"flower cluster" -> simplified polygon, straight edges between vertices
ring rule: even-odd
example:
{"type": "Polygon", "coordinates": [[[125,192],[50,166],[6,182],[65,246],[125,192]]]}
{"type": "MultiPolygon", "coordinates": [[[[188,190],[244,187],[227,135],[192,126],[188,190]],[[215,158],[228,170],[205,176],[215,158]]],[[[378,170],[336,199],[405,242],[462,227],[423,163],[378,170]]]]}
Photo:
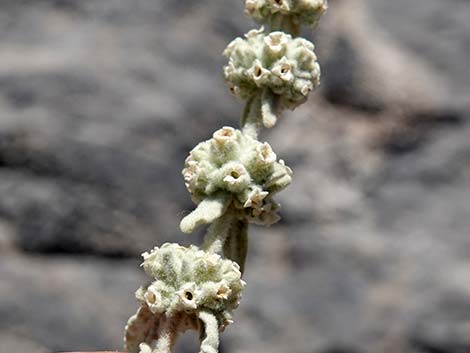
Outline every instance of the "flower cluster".
{"type": "Polygon", "coordinates": [[[305,102],[310,91],[317,87],[320,81],[320,68],[314,51],[314,45],[306,39],[300,38],[294,38],[290,35],[282,32],[273,32],[267,35],[261,30],[251,30],[245,35],[246,39],[238,38],[231,42],[225,50],[223,54],[229,58],[229,62],[224,68],[224,76],[234,93],[243,99],[247,99],[267,88],[276,98],[278,109],[293,109],[305,102]]]}
{"type": "Polygon", "coordinates": [[[262,143],[230,127],[224,127],[213,134],[213,138],[197,145],[190,153],[186,161],[183,173],[186,186],[190,192],[194,201],[198,203],[214,194],[223,193],[229,195],[233,205],[250,222],[269,225],[276,222],[279,218],[276,212],[279,207],[272,199],[272,194],[284,188],[291,183],[292,170],[286,166],[282,160],[277,161],[277,157],[268,143],[262,143]]]}
{"type": "Polygon", "coordinates": [[[241,278],[241,274],[238,264],[228,259],[223,259],[220,255],[206,252],[195,246],[185,247],[175,244],[167,243],[141,255],[145,258],[142,266],[147,274],[154,280],[150,283],[139,288],[136,293],[136,298],[141,302],[141,306],[135,315],[130,318],[126,327],[125,344],[126,351],[135,353],[140,352],[154,352],[155,345],[161,338],[161,328],[166,325],[170,328],[172,340],[178,332],[183,332],[188,329],[199,329],[201,319],[207,314],[214,318],[215,331],[222,330],[232,322],[232,311],[237,308],[241,299],[242,291],[246,284],[241,278]]]}
{"type": "Polygon", "coordinates": [[[328,7],[327,0],[245,0],[245,13],[250,16],[256,21],[260,23],[271,23],[274,16],[279,15],[285,17],[294,24],[297,25],[303,24],[314,27],[318,24],[320,17],[324,14],[328,7]]]}
{"type": "MultiPolygon", "coordinates": [[[[139,288],[136,293],[136,297],[147,310],[150,316],[164,320],[179,315],[178,321],[182,322],[194,319],[198,311],[209,311],[216,317],[221,330],[231,322],[232,311],[238,307],[245,283],[242,279],[238,264],[228,259],[223,259],[220,255],[203,251],[196,246],[184,247],[178,244],[166,243],[159,248],[155,247],[152,251],[143,254],[144,261],[142,265],[145,271],[154,281],[147,285],[139,288]]],[[[128,337],[125,342],[129,346],[136,346],[142,342],[134,342],[133,337],[128,337]]],[[[141,324],[133,320],[132,325],[141,324]]],[[[132,326],[126,330],[132,332],[132,326]]]]}

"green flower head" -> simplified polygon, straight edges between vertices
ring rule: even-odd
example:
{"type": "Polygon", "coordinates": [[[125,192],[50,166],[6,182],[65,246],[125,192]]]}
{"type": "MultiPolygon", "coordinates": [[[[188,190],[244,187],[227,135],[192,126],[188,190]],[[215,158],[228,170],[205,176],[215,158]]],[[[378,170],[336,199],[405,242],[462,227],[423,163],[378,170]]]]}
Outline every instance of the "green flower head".
{"type": "Polygon", "coordinates": [[[244,134],[239,130],[228,127],[224,127],[213,134],[213,138],[197,145],[191,152],[185,163],[183,174],[187,188],[191,194],[194,201],[198,203],[215,195],[224,195],[224,199],[239,211],[240,216],[245,218],[254,223],[265,224],[272,224],[279,219],[277,212],[279,205],[272,200],[272,195],[286,187],[291,182],[292,172],[290,168],[284,165],[284,161],[279,160],[268,143],[262,143],[244,134]]]}
{"type": "Polygon", "coordinates": [[[245,13],[250,16],[256,21],[263,24],[267,24],[272,23],[274,16],[282,16],[289,22],[295,25],[307,25],[314,28],[318,23],[321,17],[326,11],[328,7],[327,0],[245,0],[245,13]]]}
{"type": "Polygon", "coordinates": [[[305,102],[310,92],[320,84],[320,68],[314,51],[314,45],[306,39],[300,38],[294,38],[290,35],[283,32],[273,32],[267,35],[261,29],[249,31],[246,35],[246,39],[238,38],[231,42],[225,50],[223,54],[229,58],[229,62],[224,68],[224,76],[234,94],[243,99],[248,99],[266,90],[275,97],[278,109],[293,109],[305,102]]]}
{"type": "Polygon", "coordinates": [[[206,252],[195,246],[185,247],[171,243],[166,243],[159,248],[155,248],[150,252],[143,254],[144,261],[142,265],[145,271],[154,281],[136,291],[136,297],[142,304],[147,306],[153,314],[163,313],[168,316],[181,312],[189,313],[200,310],[206,310],[215,313],[221,325],[231,319],[231,311],[238,307],[245,284],[242,279],[238,264],[228,259],[223,259],[220,255],[206,252]]]}

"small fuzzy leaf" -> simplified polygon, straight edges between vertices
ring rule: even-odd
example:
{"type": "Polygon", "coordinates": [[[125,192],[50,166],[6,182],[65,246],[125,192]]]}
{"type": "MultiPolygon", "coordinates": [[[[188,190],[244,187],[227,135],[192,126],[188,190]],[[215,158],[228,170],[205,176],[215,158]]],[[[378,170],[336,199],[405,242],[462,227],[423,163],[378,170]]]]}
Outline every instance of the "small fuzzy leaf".
{"type": "Polygon", "coordinates": [[[261,101],[261,112],[263,125],[267,128],[271,128],[275,125],[277,121],[277,117],[276,100],[274,95],[270,89],[265,88],[262,94],[261,101]]]}
{"type": "Polygon", "coordinates": [[[182,232],[186,233],[190,233],[194,231],[194,229],[203,224],[211,223],[218,218],[222,216],[225,212],[230,202],[230,195],[227,193],[218,193],[200,202],[196,209],[191,212],[190,214],[183,218],[180,224],[180,228],[182,232]]]}
{"type": "Polygon", "coordinates": [[[201,311],[198,316],[203,325],[201,328],[201,342],[200,353],[217,353],[219,345],[219,326],[216,318],[211,312],[201,311]]]}

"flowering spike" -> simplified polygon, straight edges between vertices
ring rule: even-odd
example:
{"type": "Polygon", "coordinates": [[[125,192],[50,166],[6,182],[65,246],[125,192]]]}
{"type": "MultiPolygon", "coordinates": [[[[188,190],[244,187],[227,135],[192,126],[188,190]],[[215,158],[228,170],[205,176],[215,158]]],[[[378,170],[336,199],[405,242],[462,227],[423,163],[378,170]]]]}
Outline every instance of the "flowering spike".
{"type": "Polygon", "coordinates": [[[254,223],[268,226],[280,220],[278,213],[280,206],[273,199],[273,195],[287,187],[292,180],[292,170],[274,152],[269,144],[257,141],[258,131],[261,127],[271,128],[275,125],[280,113],[286,109],[293,109],[305,102],[310,92],[319,85],[320,71],[312,42],[297,37],[301,24],[316,25],[327,6],[326,0],[245,0],[246,12],[258,21],[270,26],[271,32],[265,33],[264,27],[249,31],[244,39],[238,38],[231,42],[224,51],[229,63],[224,67],[224,75],[233,93],[247,102],[241,121],[241,130],[225,126],[213,133],[212,138],[197,145],[186,159],[183,174],[185,185],[197,207],[180,222],[182,232],[190,233],[198,226],[211,223],[207,230],[202,247],[191,246],[187,247],[167,243],[143,254],[143,268],[152,281],[138,289],[135,294],[141,305],[136,314],[129,319],[125,335],[125,348],[130,353],[170,353],[178,334],[190,329],[199,330],[201,336],[200,353],[218,353],[219,335],[232,321],[232,313],[238,306],[246,283],[242,280],[248,248],[248,223],[254,223]]]}

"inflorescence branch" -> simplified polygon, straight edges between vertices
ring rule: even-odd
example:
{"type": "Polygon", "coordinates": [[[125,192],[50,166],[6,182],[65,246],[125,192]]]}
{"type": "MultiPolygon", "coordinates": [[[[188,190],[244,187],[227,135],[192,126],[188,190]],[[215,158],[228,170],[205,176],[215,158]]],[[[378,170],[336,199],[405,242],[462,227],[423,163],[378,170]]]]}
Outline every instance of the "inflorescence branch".
{"type": "Polygon", "coordinates": [[[249,31],[244,38],[237,38],[223,51],[229,62],[224,68],[224,77],[233,93],[246,102],[239,129],[224,127],[216,131],[210,140],[199,143],[187,157],[183,171],[185,185],[198,207],[181,220],[180,229],[189,234],[201,225],[210,224],[208,228],[201,248],[167,243],[143,254],[144,261],[142,266],[153,281],[137,289],[136,296],[142,307],[130,318],[126,327],[125,348],[129,353],[170,353],[178,334],[190,329],[200,331],[200,353],[218,353],[219,332],[232,322],[232,312],[238,307],[245,283],[242,279],[248,247],[248,223],[270,226],[280,219],[278,213],[280,206],[272,197],[291,183],[292,171],[274,152],[268,143],[257,140],[261,127],[270,128],[274,126],[283,110],[294,109],[306,101],[310,92],[320,84],[320,69],[312,42],[298,36],[302,24],[314,28],[327,8],[327,0],[245,0],[245,13],[263,26],[259,29],[249,31]]]}

